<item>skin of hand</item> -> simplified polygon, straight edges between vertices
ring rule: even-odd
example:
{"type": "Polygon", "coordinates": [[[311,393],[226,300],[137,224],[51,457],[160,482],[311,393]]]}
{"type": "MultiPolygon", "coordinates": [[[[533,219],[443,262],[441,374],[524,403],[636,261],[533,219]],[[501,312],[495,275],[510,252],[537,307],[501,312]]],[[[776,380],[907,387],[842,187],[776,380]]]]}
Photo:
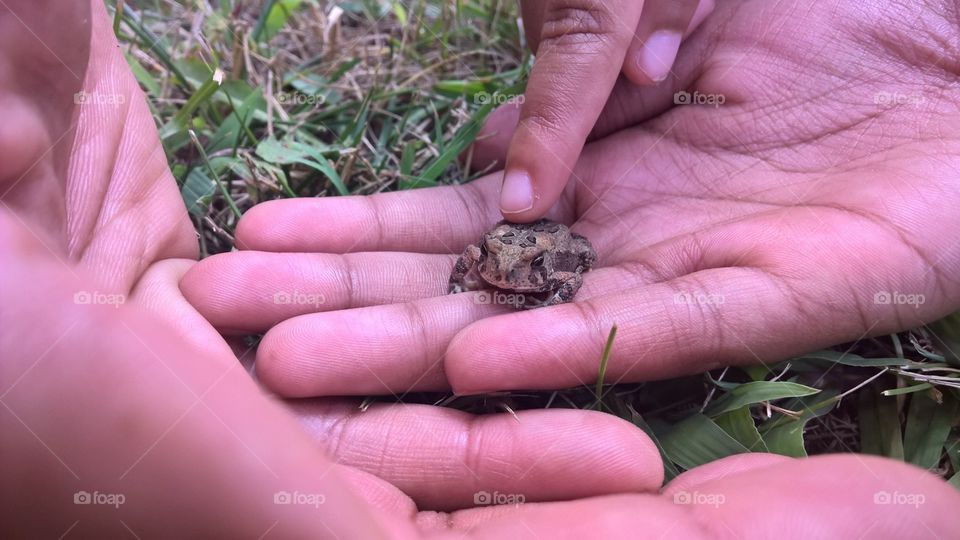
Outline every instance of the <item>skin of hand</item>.
{"type": "Polygon", "coordinates": [[[683,38],[697,28],[714,8],[714,0],[599,1],[595,0],[535,0],[521,2],[525,33],[536,58],[521,104],[517,111],[518,123],[511,135],[500,197],[500,210],[508,220],[519,222],[533,221],[545,215],[561,196],[585,143],[607,103],[616,96],[619,80],[642,86],[655,85],[668,78],[683,38]]]}
{"type": "Polygon", "coordinates": [[[797,461],[770,455],[735,456],[685,473],[658,495],[661,465],[650,443],[631,426],[610,417],[581,411],[533,411],[475,420],[453,411],[415,406],[380,406],[360,415],[345,401],[316,400],[293,405],[299,424],[279,403],[260,392],[237,362],[230,348],[181,296],[176,283],[195,263],[195,241],[144,100],[117,49],[101,2],[77,2],[21,2],[0,5],[0,102],[7,121],[0,125],[0,302],[0,472],[0,533],[5,537],[78,536],[200,537],[361,538],[556,537],[569,534],[633,537],[638,529],[665,538],[765,537],[796,517],[819,516],[795,529],[800,537],[877,532],[895,537],[922,527],[936,537],[957,536],[957,524],[950,521],[958,495],[929,474],[904,465],[868,457],[836,456],[797,461]],[[463,486],[515,489],[527,504],[470,509],[451,513],[417,512],[414,505],[467,507],[463,486]],[[922,504],[871,507],[866,504],[897,489],[925,500],[922,504]],[[576,494],[634,493],[555,503],[533,501],[578,498],[576,494]],[[298,501],[323,500],[317,504],[275,504],[283,491],[298,501]]]}

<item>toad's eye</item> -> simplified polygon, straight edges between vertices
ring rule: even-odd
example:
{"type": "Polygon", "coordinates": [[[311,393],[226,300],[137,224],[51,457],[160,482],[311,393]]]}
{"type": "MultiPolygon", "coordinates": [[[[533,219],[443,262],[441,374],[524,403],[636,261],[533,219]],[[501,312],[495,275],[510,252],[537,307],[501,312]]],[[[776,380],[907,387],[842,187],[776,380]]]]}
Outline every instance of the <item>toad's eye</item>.
{"type": "Polygon", "coordinates": [[[532,261],[532,266],[537,267],[543,266],[544,262],[544,255],[541,255],[532,261]]]}
{"type": "Polygon", "coordinates": [[[487,256],[488,253],[487,248],[485,243],[484,243],[480,245],[480,252],[482,256],[487,256]]]}

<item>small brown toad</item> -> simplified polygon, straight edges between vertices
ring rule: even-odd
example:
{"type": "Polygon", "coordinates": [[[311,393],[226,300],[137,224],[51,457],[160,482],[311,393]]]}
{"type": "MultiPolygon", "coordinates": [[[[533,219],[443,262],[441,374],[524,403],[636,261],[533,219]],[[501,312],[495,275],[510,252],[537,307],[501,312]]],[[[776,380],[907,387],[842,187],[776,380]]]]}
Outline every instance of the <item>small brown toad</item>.
{"type": "Polygon", "coordinates": [[[566,225],[544,219],[532,223],[520,224],[501,221],[483,236],[478,244],[469,245],[457,261],[449,279],[449,293],[493,288],[501,293],[509,293],[510,300],[505,302],[518,308],[528,309],[570,302],[582,284],[582,273],[588,271],[596,260],[596,254],[587,238],[570,231],[566,225]]]}

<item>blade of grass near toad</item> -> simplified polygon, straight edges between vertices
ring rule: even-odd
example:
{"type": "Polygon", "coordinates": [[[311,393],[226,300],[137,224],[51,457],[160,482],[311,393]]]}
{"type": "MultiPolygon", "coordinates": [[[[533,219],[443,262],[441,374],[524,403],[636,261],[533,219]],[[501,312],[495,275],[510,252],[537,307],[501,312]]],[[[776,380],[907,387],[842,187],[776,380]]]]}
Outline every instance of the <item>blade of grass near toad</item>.
{"type": "Polygon", "coordinates": [[[172,152],[187,144],[191,140],[186,132],[190,125],[190,121],[198,107],[207,102],[219,89],[223,74],[218,68],[210,76],[193,94],[168,123],[163,126],[159,131],[160,138],[168,152],[172,152]]]}
{"type": "Polygon", "coordinates": [[[851,353],[841,353],[836,351],[824,350],[797,357],[797,360],[811,360],[842,364],[842,365],[864,367],[889,366],[900,366],[905,365],[909,362],[902,358],[867,358],[851,353]]]}
{"type": "Polygon", "coordinates": [[[949,393],[942,393],[942,403],[938,403],[930,397],[929,391],[912,395],[903,438],[903,445],[904,457],[906,461],[925,469],[932,469],[939,464],[943,447],[950,433],[958,408],[958,400],[949,393]]]}
{"type": "Polygon", "coordinates": [[[611,328],[605,345],[602,354],[597,379],[595,391],[596,401],[593,408],[596,410],[602,410],[603,384],[610,354],[617,331],[617,326],[615,323],[611,328]]]}
{"type": "Polygon", "coordinates": [[[758,430],[751,414],[748,406],[745,406],[726,412],[714,418],[715,423],[719,426],[728,434],[752,452],[767,452],[769,451],[758,430]]]}
{"type": "Polygon", "coordinates": [[[340,176],[331,164],[320,151],[313,147],[296,141],[286,140],[282,141],[272,138],[266,138],[257,145],[256,154],[268,162],[276,164],[289,164],[298,163],[312,168],[320,172],[329,179],[331,183],[340,195],[348,195],[348,191],[340,176]]]}
{"type": "Polygon", "coordinates": [[[729,411],[748,405],[791,397],[798,397],[810,395],[820,392],[818,389],[796,383],[777,381],[756,381],[742,384],[731,390],[704,411],[707,416],[714,417],[729,411]]]}
{"type": "Polygon", "coordinates": [[[188,81],[182,72],[175,63],[165,48],[169,45],[159,37],[154,34],[143,25],[138,15],[131,9],[127,7],[120,12],[121,18],[134,32],[140,39],[143,46],[155,54],[160,63],[164,65],[176,78],[180,86],[186,89],[190,88],[188,81]]]}
{"type": "Polygon", "coordinates": [[[666,453],[655,431],[644,419],[638,412],[629,406],[629,420],[635,425],[645,432],[655,444],[661,456],[664,468],[664,483],[667,483],[680,474],[679,470],[666,453]]]}
{"type": "Polygon", "coordinates": [[[687,470],[721,458],[740,453],[749,453],[748,449],[732,437],[712,420],[703,414],[696,413],[674,425],[664,434],[658,437],[665,452],[674,463],[680,467],[687,470]]]}
{"type": "Polygon", "coordinates": [[[807,425],[812,419],[826,414],[832,410],[838,401],[839,392],[832,390],[827,390],[815,396],[805,396],[789,400],[782,405],[785,410],[800,411],[800,416],[795,418],[782,414],[771,419],[758,427],[765,444],[770,452],[793,457],[806,457],[807,453],[805,448],[804,431],[807,425]]]}
{"type": "Polygon", "coordinates": [[[220,177],[217,170],[211,162],[209,157],[194,131],[190,130],[189,135],[195,146],[201,155],[204,162],[211,174],[216,184],[219,188],[227,204],[238,220],[241,217],[242,213],[237,206],[225,184],[220,177]]]}
{"type": "Polygon", "coordinates": [[[253,39],[258,42],[264,42],[268,41],[281,30],[288,21],[293,13],[301,6],[303,0],[271,0],[264,5],[253,31],[253,39]]]}
{"type": "MultiPolygon", "coordinates": [[[[435,185],[437,179],[456,158],[475,140],[487,117],[493,110],[497,99],[492,99],[487,103],[482,105],[456,134],[440,154],[423,172],[417,179],[417,187],[435,185]]],[[[502,91],[503,95],[514,95],[522,90],[521,85],[514,85],[502,91]]],[[[502,94],[498,93],[494,96],[502,94]]]]}
{"type": "Polygon", "coordinates": [[[901,460],[905,459],[896,397],[883,397],[876,388],[860,392],[859,407],[859,415],[861,446],[861,451],[865,453],[889,457],[901,460]]]}
{"type": "Polygon", "coordinates": [[[929,325],[931,338],[935,345],[942,352],[946,362],[954,367],[960,367],[960,310],[944,318],[929,325]]]}
{"type": "Polygon", "coordinates": [[[933,384],[925,383],[915,385],[882,391],[882,395],[887,397],[891,396],[909,394],[922,391],[933,388],[933,384]]]}

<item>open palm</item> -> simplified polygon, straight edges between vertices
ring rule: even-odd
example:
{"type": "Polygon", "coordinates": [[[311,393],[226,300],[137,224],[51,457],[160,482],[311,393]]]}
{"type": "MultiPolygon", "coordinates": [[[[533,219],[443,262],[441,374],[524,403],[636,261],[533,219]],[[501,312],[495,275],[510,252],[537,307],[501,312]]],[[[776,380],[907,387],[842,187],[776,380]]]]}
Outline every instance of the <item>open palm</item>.
{"type": "Polygon", "coordinates": [[[592,240],[600,258],[573,304],[517,313],[503,307],[477,304],[473,294],[442,297],[454,255],[497,220],[497,174],[466,185],[358,198],[279,200],[252,209],[239,225],[238,244],[249,251],[208,259],[187,276],[182,286],[187,295],[213,323],[228,331],[268,331],[258,353],[258,374],[267,385],[285,395],[365,394],[451,387],[461,393],[520,388],[557,388],[593,381],[600,352],[612,324],[620,328],[608,370],[608,381],[662,378],[730,364],[769,362],[825,345],[910,327],[946,314],[960,304],[960,249],[952,232],[958,228],[960,141],[955,127],[957,97],[941,90],[955,65],[942,45],[957,37],[908,34],[904,21],[920,19],[939,29],[937,9],[916,5],[907,13],[891,13],[883,2],[869,8],[801,2],[775,8],[759,1],[721,5],[715,19],[682,50],[672,87],[617,87],[598,128],[610,132],[615,117],[633,121],[587,147],[553,216],[592,240]],[[277,291],[312,293],[323,303],[274,302],[277,291]],[[691,102],[668,109],[682,88],[691,102]]]}

